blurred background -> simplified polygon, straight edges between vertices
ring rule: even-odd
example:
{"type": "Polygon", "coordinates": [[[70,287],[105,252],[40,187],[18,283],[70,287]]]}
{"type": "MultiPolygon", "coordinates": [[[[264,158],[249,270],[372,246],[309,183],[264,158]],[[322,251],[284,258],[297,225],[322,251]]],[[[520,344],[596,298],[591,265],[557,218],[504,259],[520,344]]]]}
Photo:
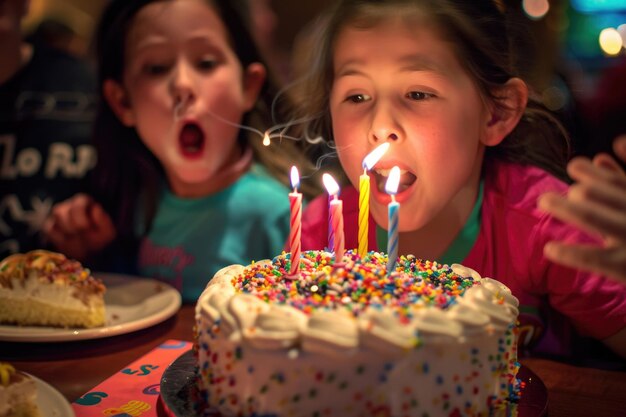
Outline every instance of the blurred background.
{"type": "MultiPolygon", "coordinates": [[[[525,30],[519,41],[521,70],[546,106],[560,115],[572,134],[576,153],[590,154],[609,149],[612,138],[618,133],[626,133],[626,0],[501,0],[513,13],[515,22],[525,30]]],[[[332,0],[250,0],[258,39],[275,71],[283,81],[289,81],[292,77],[300,40],[316,17],[332,0]]],[[[30,14],[24,22],[26,32],[31,36],[88,60],[95,25],[107,0],[31,0],[30,14]]]]}

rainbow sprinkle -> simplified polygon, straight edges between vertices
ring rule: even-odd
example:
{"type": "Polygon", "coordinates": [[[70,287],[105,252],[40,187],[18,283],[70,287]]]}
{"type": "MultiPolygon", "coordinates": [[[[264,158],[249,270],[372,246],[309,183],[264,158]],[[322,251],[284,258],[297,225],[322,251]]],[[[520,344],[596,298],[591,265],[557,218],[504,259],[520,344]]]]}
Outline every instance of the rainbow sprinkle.
{"type": "Polygon", "coordinates": [[[291,305],[307,314],[319,309],[346,309],[356,317],[360,315],[366,307],[381,308],[385,307],[393,309],[400,318],[411,319],[410,307],[421,306],[432,306],[445,309],[456,303],[456,299],[477,282],[471,277],[464,277],[457,274],[447,265],[419,259],[411,255],[399,257],[394,271],[390,274],[386,274],[387,254],[372,251],[362,258],[353,249],[345,253],[342,264],[335,264],[332,253],[315,251],[302,252],[300,279],[293,280],[288,278],[291,262],[288,255],[284,253],[276,257],[269,263],[254,263],[247,267],[242,274],[233,279],[233,285],[237,292],[254,294],[266,302],[291,305]]]}

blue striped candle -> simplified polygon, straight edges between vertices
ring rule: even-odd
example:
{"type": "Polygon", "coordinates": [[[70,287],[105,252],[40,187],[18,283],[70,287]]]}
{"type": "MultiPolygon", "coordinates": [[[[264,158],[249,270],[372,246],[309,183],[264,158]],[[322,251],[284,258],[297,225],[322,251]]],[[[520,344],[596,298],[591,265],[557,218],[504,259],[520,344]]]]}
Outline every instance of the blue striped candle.
{"type": "Polygon", "coordinates": [[[398,255],[398,242],[399,238],[398,233],[399,203],[394,200],[388,204],[388,254],[387,273],[390,274],[395,268],[398,255]]]}
{"type": "Polygon", "coordinates": [[[395,268],[398,256],[399,236],[398,225],[400,204],[395,199],[395,195],[397,192],[400,176],[400,171],[399,167],[395,166],[391,170],[385,186],[386,192],[391,195],[391,201],[388,205],[388,238],[387,249],[388,255],[387,274],[391,274],[395,268]]]}

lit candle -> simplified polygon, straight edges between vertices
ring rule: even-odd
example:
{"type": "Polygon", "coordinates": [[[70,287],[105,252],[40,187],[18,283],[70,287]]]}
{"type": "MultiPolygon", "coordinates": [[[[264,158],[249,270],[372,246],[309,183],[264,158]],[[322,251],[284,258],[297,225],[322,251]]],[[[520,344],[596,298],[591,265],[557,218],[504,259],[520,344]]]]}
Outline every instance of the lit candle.
{"type": "Polygon", "coordinates": [[[368,253],[368,235],[369,213],[370,185],[370,179],[366,172],[371,170],[389,148],[389,143],[385,142],[377,147],[365,157],[362,164],[363,168],[363,173],[360,177],[359,186],[359,205],[358,228],[358,253],[362,258],[368,253]]]}
{"type": "Polygon", "coordinates": [[[333,239],[333,245],[332,247],[335,254],[335,263],[342,263],[345,246],[342,207],[342,201],[338,199],[339,186],[330,174],[324,174],[322,180],[329,194],[332,198],[329,205],[329,211],[331,230],[331,236],[333,239]]]}
{"type": "Polygon", "coordinates": [[[292,165],[291,172],[291,183],[293,188],[293,192],[289,193],[290,207],[290,230],[289,241],[291,256],[291,263],[290,274],[295,276],[298,272],[299,268],[301,249],[301,223],[302,201],[302,194],[298,192],[299,180],[299,174],[296,167],[292,165]]]}
{"type": "Polygon", "coordinates": [[[400,167],[394,166],[391,170],[385,186],[386,192],[391,195],[391,201],[388,205],[388,239],[387,250],[388,254],[387,273],[390,274],[395,268],[398,255],[398,250],[399,238],[398,231],[399,203],[394,199],[398,189],[400,176],[400,167]]]}
{"type": "Polygon", "coordinates": [[[333,195],[329,194],[328,197],[328,205],[329,209],[328,214],[328,229],[327,233],[328,241],[328,249],[331,250],[334,246],[334,235],[332,227],[331,214],[331,209],[330,205],[333,200],[333,195]]]}

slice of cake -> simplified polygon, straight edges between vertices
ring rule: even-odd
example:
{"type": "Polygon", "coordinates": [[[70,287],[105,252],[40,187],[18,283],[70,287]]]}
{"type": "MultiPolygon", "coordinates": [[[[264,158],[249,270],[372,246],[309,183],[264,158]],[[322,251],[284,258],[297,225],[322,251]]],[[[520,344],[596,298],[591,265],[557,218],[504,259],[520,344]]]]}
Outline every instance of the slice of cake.
{"type": "Polygon", "coordinates": [[[28,375],[18,371],[10,364],[0,362],[0,417],[39,417],[40,415],[36,401],[37,395],[37,388],[34,380],[28,375]]]}
{"type": "Polygon", "coordinates": [[[223,415],[321,416],[336,417],[389,416],[429,417],[450,416],[515,416],[515,404],[519,392],[516,336],[517,332],[518,301],[502,283],[490,278],[482,278],[476,271],[457,264],[450,266],[406,256],[399,257],[396,268],[390,275],[386,273],[387,254],[371,252],[362,258],[352,251],[347,251],[341,264],[335,264],[334,255],[325,252],[310,251],[302,254],[298,279],[289,278],[291,260],[285,255],[246,266],[234,265],[223,269],[214,276],[197,302],[195,332],[201,402],[217,409],[223,415]]]}
{"type": "Polygon", "coordinates": [[[105,322],[105,309],[104,300],[105,286],[100,280],[93,277],[89,269],[84,268],[78,261],[71,260],[59,253],[42,250],[36,250],[23,254],[14,254],[4,259],[0,264],[0,323],[30,326],[40,326],[88,328],[103,326],[105,322]]]}

